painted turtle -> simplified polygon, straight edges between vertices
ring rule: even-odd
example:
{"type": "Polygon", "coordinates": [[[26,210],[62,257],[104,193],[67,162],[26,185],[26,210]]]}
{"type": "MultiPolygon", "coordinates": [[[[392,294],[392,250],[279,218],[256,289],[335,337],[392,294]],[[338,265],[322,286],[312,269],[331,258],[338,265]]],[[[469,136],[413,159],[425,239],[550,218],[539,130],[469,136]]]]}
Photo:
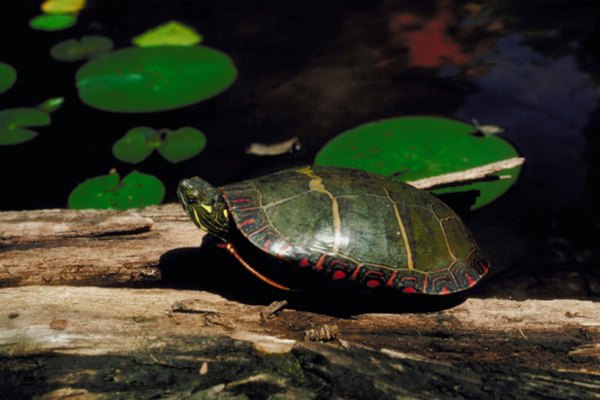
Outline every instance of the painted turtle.
{"type": "MultiPolygon", "coordinates": [[[[357,170],[334,167],[304,166],[217,188],[197,177],[183,180],[178,186],[178,196],[186,212],[199,228],[220,240],[220,247],[227,249],[252,273],[271,285],[284,289],[288,288],[250,266],[240,248],[251,248],[265,256],[270,262],[295,266],[299,269],[322,274],[335,281],[346,280],[367,288],[392,287],[404,292],[438,295],[457,292],[471,287],[488,271],[489,263],[480,251],[463,222],[447,205],[429,193],[375,174],[357,170]]],[[[278,267],[280,271],[290,271],[290,268],[278,267]]]]}

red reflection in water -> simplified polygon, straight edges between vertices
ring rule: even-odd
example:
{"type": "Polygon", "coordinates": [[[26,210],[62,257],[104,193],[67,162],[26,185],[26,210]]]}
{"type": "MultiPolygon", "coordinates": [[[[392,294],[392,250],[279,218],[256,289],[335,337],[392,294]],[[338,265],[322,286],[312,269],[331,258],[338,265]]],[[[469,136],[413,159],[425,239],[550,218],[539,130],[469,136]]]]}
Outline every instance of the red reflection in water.
{"type": "Polygon", "coordinates": [[[461,46],[449,33],[451,29],[456,28],[457,24],[456,18],[451,9],[449,1],[440,0],[437,4],[438,9],[435,15],[429,19],[413,14],[407,13],[394,16],[390,22],[389,28],[394,37],[394,41],[409,49],[409,64],[413,66],[431,68],[452,64],[461,66],[470,64],[474,57],[472,53],[464,50],[461,46]]]}

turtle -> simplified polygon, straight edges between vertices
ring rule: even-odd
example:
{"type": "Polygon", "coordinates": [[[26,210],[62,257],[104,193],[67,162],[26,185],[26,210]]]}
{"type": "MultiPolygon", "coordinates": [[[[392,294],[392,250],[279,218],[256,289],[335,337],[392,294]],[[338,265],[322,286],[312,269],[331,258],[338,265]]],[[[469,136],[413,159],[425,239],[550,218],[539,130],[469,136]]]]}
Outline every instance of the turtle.
{"type": "Polygon", "coordinates": [[[285,290],[293,290],[273,277],[272,271],[277,271],[281,277],[290,274],[292,270],[305,272],[310,280],[321,274],[325,281],[349,282],[350,286],[368,290],[391,288],[409,294],[446,295],[473,287],[487,272],[491,264],[483,255],[465,224],[451,208],[430,193],[377,174],[349,168],[307,165],[284,170],[259,177],[217,187],[198,177],[181,180],[177,193],[184,210],[197,226],[215,239],[220,247],[228,251],[251,273],[272,286],[285,290]],[[277,265],[266,272],[263,268],[248,261],[249,252],[260,253],[262,262],[277,265]]]}

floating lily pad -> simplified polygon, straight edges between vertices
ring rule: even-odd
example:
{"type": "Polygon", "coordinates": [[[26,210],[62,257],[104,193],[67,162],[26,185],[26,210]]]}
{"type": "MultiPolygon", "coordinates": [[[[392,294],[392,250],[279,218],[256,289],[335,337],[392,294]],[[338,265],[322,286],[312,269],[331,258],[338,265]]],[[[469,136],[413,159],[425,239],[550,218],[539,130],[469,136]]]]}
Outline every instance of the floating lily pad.
{"type": "Polygon", "coordinates": [[[32,19],[29,24],[32,29],[46,31],[58,31],[66,29],[72,26],[76,23],[77,19],[74,15],[66,14],[42,14],[32,19]]]}
{"type": "Polygon", "coordinates": [[[39,110],[49,114],[56,111],[61,108],[65,101],[64,97],[54,97],[56,98],[51,98],[43,102],[37,106],[39,110]]]}
{"type": "Polygon", "coordinates": [[[206,138],[203,133],[194,128],[188,127],[184,127],[174,131],[166,129],[159,131],[146,127],[137,127],[130,130],[120,139],[113,146],[113,153],[116,158],[122,161],[132,163],[138,163],[144,160],[156,149],[164,158],[173,163],[179,162],[193,157],[202,151],[206,144],[206,138]]]}
{"type": "Polygon", "coordinates": [[[233,83],[238,73],[232,61],[225,53],[203,46],[182,47],[172,46],[143,48],[126,48],[96,58],[83,65],[76,74],[76,79],[80,97],[84,103],[101,110],[119,112],[149,112],[173,109],[196,103],[219,94],[233,83]]]}
{"type": "Polygon", "coordinates": [[[130,163],[138,163],[146,159],[160,144],[160,134],[154,129],[147,127],[137,127],[130,130],[120,139],[113,144],[112,151],[114,156],[119,160],[130,163]]]}
{"type": "Polygon", "coordinates": [[[82,209],[92,208],[99,209],[113,209],[122,210],[132,208],[138,208],[147,206],[160,204],[164,198],[165,192],[165,188],[161,181],[154,176],[133,171],[120,181],[120,175],[116,172],[88,179],[76,187],[69,196],[68,201],[69,208],[82,209]]]}
{"type": "Polygon", "coordinates": [[[198,44],[202,41],[203,37],[192,28],[176,21],[171,21],[146,31],[142,34],[137,36],[132,39],[133,44],[140,47],[169,46],[190,46],[198,44]]]}
{"type": "Polygon", "coordinates": [[[55,59],[61,61],[77,61],[98,56],[98,55],[110,52],[113,48],[113,43],[109,38],[102,36],[83,36],[81,40],[71,39],[63,41],[53,46],[50,51],[51,56],[55,59]]]}
{"type": "MultiPolygon", "coordinates": [[[[472,134],[476,129],[471,125],[454,120],[434,117],[405,117],[383,120],[362,125],[340,134],[324,146],[316,156],[315,164],[357,168],[387,176],[391,176],[400,181],[410,181],[451,172],[459,171],[479,166],[519,155],[513,146],[498,136],[477,136],[472,134]]],[[[482,182],[455,187],[434,190],[435,193],[455,192],[478,189],[481,193],[473,208],[478,208],[493,201],[507,191],[517,179],[520,167],[501,172],[504,175],[511,175],[511,179],[482,182]]]]}
{"type": "Polygon", "coordinates": [[[49,14],[65,14],[76,13],[85,7],[86,0],[47,0],[42,3],[41,8],[44,13],[49,14]]]}
{"type": "Polygon", "coordinates": [[[14,84],[16,82],[17,74],[16,70],[11,66],[5,63],[0,62],[0,93],[4,92],[11,88],[14,84]]]}
{"type": "Polygon", "coordinates": [[[0,111],[0,145],[14,145],[26,142],[36,137],[38,133],[32,130],[27,127],[36,127],[45,126],[50,124],[50,118],[48,114],[37,109],[33,108],[14,108],[0,111]]]}
{"type": "Polygon", "coordinates": [[[173,163],[175,163],[189,159],[193,157],[202,151],[206,145],[206,138],[204,134],[195,128],[189,127],[184,127],[174,131],[167,131],[163,138],[160,147],[158,147],[158,151],[164,158],[173,163]]]}

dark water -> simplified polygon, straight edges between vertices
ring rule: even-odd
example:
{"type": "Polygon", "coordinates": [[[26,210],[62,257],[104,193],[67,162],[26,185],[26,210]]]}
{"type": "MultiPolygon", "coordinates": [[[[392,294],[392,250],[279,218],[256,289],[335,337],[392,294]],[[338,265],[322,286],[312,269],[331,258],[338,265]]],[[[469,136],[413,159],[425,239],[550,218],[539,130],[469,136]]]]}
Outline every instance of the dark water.
{"type": "Polygon", "coordinates": [[[320,147],[339,132],[373,120],[404,115],[439,115],[506,127],[504,135],[528,159],[519,182],[505,197],[467,217],[475,236],[494,264],[494,276],[475,291],[475,295],[526,298],[600,298],[599,246],[600,242],[599,180],[600,76],[600,4],[591,1],[517,2],[493,1],[479,2],[439,1],[301,1],[257,2],[135,1],[90,2],[73,29],[50,33],[30,30],[27,22],[38,13],[38,2],[0,2],[1,61],[14,65],[20,75],[16,86],[0,96],[0,108],[36,105],[49,97],[64,96],[67,102],[35,140],[19,146],[0,147],[2,182],[0,209],[28,209],[66,206],[67,194],[84,179],[106,173],[115,167],[123,176],[134,168],[112,158],[111,144],[133,126],[176,127],[191,125],[203,130],[209,141],[205,151],[192,160],[171,166],[156,154],[135,168],[162,178],[168,192],[166,201],[175,201],[175,187],[180,178],[198,174],[217,185],[295,165],[311,163],[320,147]],[[171,18],[194,27],[205,36],[204,43],[230,54],[239,70],[239,78],[231,88],[213,99],[175,111],[134,115],[105,113],[80,104],[74,85],[74,74],[80,63],[62,63],[49,58],[49,47],[68,38],[94,34],[109,36],[118,48],[129,46],[132,37],[171,18]],[[246,155],[244,149],[250,142],[274,142],[298,135],[303,149],[295,154],[271,158],[246,155]]]}

